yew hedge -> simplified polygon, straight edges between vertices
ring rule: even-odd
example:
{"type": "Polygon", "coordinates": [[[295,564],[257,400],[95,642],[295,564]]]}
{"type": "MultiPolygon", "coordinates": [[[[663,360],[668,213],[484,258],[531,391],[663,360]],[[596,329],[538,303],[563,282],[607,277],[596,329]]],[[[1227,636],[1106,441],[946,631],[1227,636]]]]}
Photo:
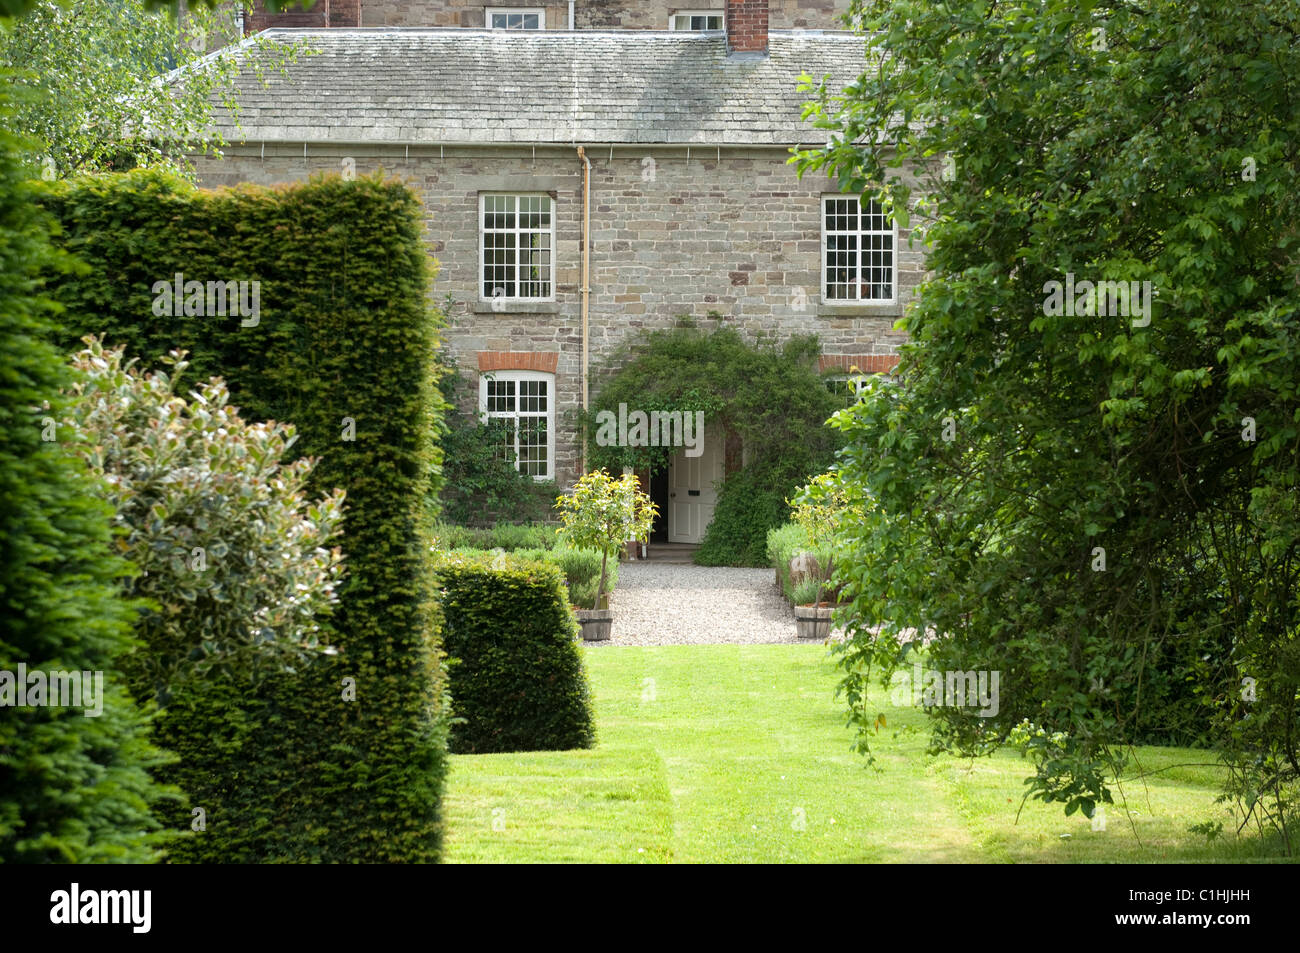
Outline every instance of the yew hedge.
{"type": "Polygon", "coordinates": [[[163,173],[136,172],[47,185],[41,202],[63,223],[57,243],[86,263],[75,275],[51,275],[50,291],[65,307],[60,344],[68,351],[91,332],[151,365],[174,348],[188,350],[193,378],[224,377],[244,418],[292,423],[300,437],[294,451],[318,459],[307,490],[317,495],[339,488],[347,492],[342,545],[347,572],[328,640],[339,652],[255,681],[248,672],[214,673],[178,687],[159,720],[158,737],[185,761],[207,760],[206,828],[175,847],[173,859],[201,861],[430,862],[440,858],[448,714],[427,534],[426,500],[439,471],[435,432],[445,405],[432,382],[439,321],[427,298],[430,274],[417,199],[405,186],[375,178],[320,177],[286,187],[201,191],[163,173]],[[257,314],[167,316],[159,287],[181,282],[258,282],[257,314]]]}

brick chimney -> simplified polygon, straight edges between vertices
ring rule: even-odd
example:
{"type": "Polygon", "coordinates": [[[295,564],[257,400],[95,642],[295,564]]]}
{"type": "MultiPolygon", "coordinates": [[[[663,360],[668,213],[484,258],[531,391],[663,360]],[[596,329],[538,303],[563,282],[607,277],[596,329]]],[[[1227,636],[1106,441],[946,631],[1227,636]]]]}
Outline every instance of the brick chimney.
{"type": "Polygon", "coordinates": [[[244,17],[245,36],[273,27],[297,28],[360,27],[360,0],[316,0],[309,11],[298,7],[279,13],[270,13],[260,0],[253,0],[244,17]]]}
{"type": "Polygon", "coordinates": [[[766,54],[768,50],[769,17],[768,0],[727,0],[726,13],[726,30],[729,53],[753,53],[766,54]]]}

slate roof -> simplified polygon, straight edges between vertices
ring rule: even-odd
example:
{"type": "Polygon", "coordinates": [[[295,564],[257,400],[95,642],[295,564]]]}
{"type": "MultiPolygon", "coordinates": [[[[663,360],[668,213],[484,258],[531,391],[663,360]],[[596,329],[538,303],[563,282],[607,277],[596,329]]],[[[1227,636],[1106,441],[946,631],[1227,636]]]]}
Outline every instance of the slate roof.
{"type": "Polygon", "coordinates": [[[261,36],[272,41],[299,40],[318,52],[287,66],[287,75],[268,70],[269,87],[263,87],[249,67],[261,55],[251,37],[214,55],[235,57],[240,66],[236,91],[242,133],[235,129],[225,108],[216,109],[216,125],[229,142],[467,143],[792,144],[822,141],[825,135],[800,118],[805,95],[796,89],[802,71],[818,79],[829,73],[837,91],[867,69],[863,38],[852,34],[810,31],[772,31],[768,57],[728,56],[725,38],[719,34],[639,31],[494,31],[467,29],[367,29],[267,30],[261,36]]]}

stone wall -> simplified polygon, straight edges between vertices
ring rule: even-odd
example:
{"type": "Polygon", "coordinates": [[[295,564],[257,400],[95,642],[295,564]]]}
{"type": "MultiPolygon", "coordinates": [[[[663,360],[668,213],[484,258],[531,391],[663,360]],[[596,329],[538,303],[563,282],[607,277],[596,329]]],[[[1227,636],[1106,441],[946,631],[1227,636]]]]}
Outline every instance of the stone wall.
{"type": "Polygon", "coordinates": [[[362,0],[362,26],[443,27],[483,28],[485,24],[485,11],[488,6],[522,6],[545,9],[546,29],[568,29],[568,3],[541,2],[533,3],[486,3],[481,0],[416,0],[412,3],[401,0],[362,0]]]}
{"type": "MultiPolygon", "coordinates": [[[[568,29],[568,2],[512,3],[486,3],[482,0],[361,0],[361,22],[363,26],[409,26],[484,27],[484,11],[487,6],[522,6],[545,7],[547,29],[568,29]]],[[[725,7],[725,0],[578,0],[574,8],[577,29],[668,29],[670,13],[681,10],[717,10],[720,14],[725,7]]],[[[848,9],[849,0],[770,0],[770,29],[842,29],[837,16],[848,9]]]]}
{"type": "MultiPolygon", "coordinates": [[[[895,265],[900,302],[894,305],[830,306],[821,304],[821,194],[839,191],[822,176],[797,178],[784,149],[693,149],[688,158],[685,147],[621,148],[611,156],[608,147],[592,151],[590,346],[591,392],[594,396],[613,352],[640,329],[668,327],[682,314],[707,322],[710,311],[746,336],[816,332],[827,356],[850,356],[862,370],[885,370],[905,335],[892,327],[924,269],[921,248],[908,248],[908,230],[900,229],[895,265]],[[879,367],[862,366],[867,356],[880,356],[879,367]]],[[[440,265],[433,292],[438,304],[451,297],[449,342],[465,378],[477,382],[480,366],[502,366],[484,352],[555,355],[557,403],[557,478],[565,485],[579,472],[579,449],[565,415],[581,405],[581,165],[569,147],[447,148],[308,147],[267,146],[264,157],[258,147],[230,147],[225,160],[196,159],[203,186],[299,181],[312,172],[340,169],[343,156],[352,157],[359,175],[382,169],[406,180],[422,195],[427,211],[429,248],[440,265]],[[483,191],[550,192],[556,199],[556,302],[543,304],[508,303],[499,311],[479,299],[479,193],[483,191]]]]}
{"type": "Polygon", "coordinates": [[[244,28],[247,35],[272,27],[331,28],[356,27],[360,25],[360,12],[361,0],[316,0],[310,9],[304,10],[298,7],[278,13],[269,12],[262,0],[251,0],[245,9],[244,28]]]}

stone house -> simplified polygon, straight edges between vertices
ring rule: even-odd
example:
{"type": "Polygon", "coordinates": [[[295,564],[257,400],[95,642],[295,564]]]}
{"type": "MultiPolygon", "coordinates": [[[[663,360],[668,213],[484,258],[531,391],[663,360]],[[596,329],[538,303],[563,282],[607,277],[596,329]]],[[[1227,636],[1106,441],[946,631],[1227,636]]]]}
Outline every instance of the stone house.
{"type": "MultiPolygon", "coordinates": [[[[817,333],[825,371],[889,372],[903,334],[892,329],[924,268],[921,250],[872,203],[844,193],[823,175],[799,178],[789,162],[791,146],[816,143],[818,132],[802,119],[801,73],[846,85],[866,69],[862,38],[837,28],[845,0],[710,0],[553,3],[515,8],[466,0],[398,4],[392,0],[318,0],[314,13],[269,16],[254,7],[242,20],[245,31],[267,29],[264,39],[302,41],[315,51],[262,85],[246,67],[238,80],[239,126],[223,113],[217,122],[228,144],[221,159],[195,157],[201,185],[295,181],[318,171],[385,171],[407,180],[424,198],[430,253],[439,262],[434,297],[450,303],[448,340],[463,375],[479,383],[479,404],[464,411],[513,419],[519,468],[568,486],[584,471],[584,447],[571,413],[588,404],[594,372],[630,334],[715,312],[745,335],[817,333]]],[[[666,537],[676,542],[698,542],[711,518],[718,482],[741,461],[724,449],[724,435],[706,429],[703,451],[690,457],[680,450],[668,473],[643,475],[666,518],[666,537]]],[[[258,51],[247,39],[216,54],[250,65],[258,51]]]]}

